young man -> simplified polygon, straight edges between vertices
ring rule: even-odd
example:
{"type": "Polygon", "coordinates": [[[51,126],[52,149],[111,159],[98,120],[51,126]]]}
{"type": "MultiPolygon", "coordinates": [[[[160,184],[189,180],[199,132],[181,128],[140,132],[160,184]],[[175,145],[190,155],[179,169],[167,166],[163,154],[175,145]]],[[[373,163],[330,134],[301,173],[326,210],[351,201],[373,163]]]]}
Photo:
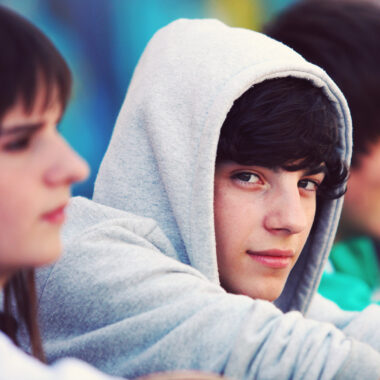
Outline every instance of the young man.
{"type": "Polygon", "coordinates": [[[379,47],[380,27],[380,5],[363,1],[307,0],[299,2],[284,12],[265,29],[265,33],[293,48],[308,60],[326,70],[342,91],[348,101],[353,121],[353,160],[342,216],[337,235],[338,242],[331,251],[331,268],[323,275],[320,290],[323,295],[333,300],[343,308],[351,310],[361,310],[372,302],[380,302],[380,251],[375,250],[380,238],[380,114],[378,103],[380,96],[380,51],[379,47]]]}
{"type": "Polygon", "coordinates": [[[179,20],[158,32],[148,45],[137,67],[97,180],[93,202],[79,197],[73,201],[65,234],[66,253],[58,264],[39,273],[38,283],[43,336],[49,361],[67,354],[85,359],[107,372],[132,378],[143,374],[178,369],[198,369],[238,379],[269,378],[283,379],[380,378],[379,308],[359,314],[338,315],[342,331],[332,326],[303,318],[317,288],[319,278],[334,237],[341,206],[340,194],[344,191],[345,168],[350,158],[351,136],[349,112],[342,94],[325,73],[285,46],[258,33],[242,29],[230,28],[215,20],[179,20]]]}

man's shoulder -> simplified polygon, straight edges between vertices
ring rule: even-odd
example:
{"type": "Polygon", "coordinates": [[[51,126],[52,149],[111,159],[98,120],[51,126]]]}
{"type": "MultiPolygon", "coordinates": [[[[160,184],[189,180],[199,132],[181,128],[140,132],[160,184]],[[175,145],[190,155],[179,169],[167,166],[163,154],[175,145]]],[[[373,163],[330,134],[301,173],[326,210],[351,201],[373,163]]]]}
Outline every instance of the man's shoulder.
{"type": "Polygon", "coordinates": [[[159,226],[155,220],[128,212],[110,207],[82,197],[76,197],[72,199],[68,208],[68,217],[64,227],[62,236],[64,245],[64,256],[67,252],[80,247],[86,245],[86,250],[90,249],[87,243],[95,241],[97,242],[96,246],[92,246],[91,250],[105,246],[109,249],[116,245],[121,249],[120,243],[125,247],[135,245],[159,251],[170,257],[177,258],[177,255],[171,243],[159,226]]]}
{"type": "Polygon", "coordinates": [[[111,208],[81,197],[72,198],[68,211],[68,216],[63,233],[63,253],[59,260],[51,265],[37,270],[37,285],[39,292],[43,292],[49,282],[53,280],[57,283],[75,282],[74,288],[78,288],[82,282],[85,288],[90,277],[96,273],[113,272],[120,272],[125,278],[137,274],[139,269],[147,271],[147,262],[151,268],[167,264],[174,261],[173,265],[184,265],[177,261],[177,254],[171,243],[154,220],[111,208]]]}

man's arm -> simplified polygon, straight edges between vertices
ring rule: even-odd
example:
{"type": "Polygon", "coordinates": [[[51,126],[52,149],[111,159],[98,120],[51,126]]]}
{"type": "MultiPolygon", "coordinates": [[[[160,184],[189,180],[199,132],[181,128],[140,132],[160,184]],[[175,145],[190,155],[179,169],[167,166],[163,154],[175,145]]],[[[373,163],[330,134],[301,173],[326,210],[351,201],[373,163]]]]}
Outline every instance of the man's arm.
{"type": "Polygon", "coordinates": [[[323,322],[327,322],[331,323],[339,329],[343,331],[347,336],[354,338],[359,341],[369,344],[380,353],[380,306],[375,304],[367,307],[362,312],[355,312],[345,311],[341,309],[333,302],[325,298],[317,293],[314,297],[307,315],[308,318],[323,322]]]}
{"type": "Polygon", "coordinates": [[[222,374],[235,379],[329,379],[333,378],[350,379],[362,378],[377,380],[380,376],[380,354],[368,346],[350,339],[333,326],[306,319],[298,311],[284,314],[269,302],[253,300],[248,297],[228,294],[219,286],[212,283],[196,270],[160,253],[154,242],[159,229],[151,231],[145,236],[139,236],[130,231],[129,224],[119,220],[116,224],[106,223],[95,226],[72,241],[60,262],[39,274],[40,308],[44,344],[49,361],[66,356],[74,356],[85,360],[106,372],[131,378],[149,373],[182,369],[195,369],[222,374]]]}

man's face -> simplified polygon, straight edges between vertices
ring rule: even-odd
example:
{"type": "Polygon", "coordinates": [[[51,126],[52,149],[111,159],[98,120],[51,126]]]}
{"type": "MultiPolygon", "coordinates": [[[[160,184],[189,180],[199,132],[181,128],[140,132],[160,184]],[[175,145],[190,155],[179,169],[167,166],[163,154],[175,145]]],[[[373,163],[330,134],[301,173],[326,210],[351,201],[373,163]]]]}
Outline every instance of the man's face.
{"type": "Polygon", "coordinates": [[[324,173],[308,174],[307,169],[292,172],[279,169],[274,170],[259,166],[247,166],[228,161],[216,164],[214,199],[214,213],[218,267],[222,286],[229,292],[272,301],[279,297],[289,274],[296,262],[306,241],[313,223],[316,207],[316,193],[318,186],[324,179],[324,173]]]}
{"type": "Polygon", "coordinates": [[[348,182],[347,191],[345,198],[342,217],[342,223],[347,227],[380,239],[380,140],[371,146],[368,154],[364,154],[359,158],[358,167],[352,168],[348,182]]]}

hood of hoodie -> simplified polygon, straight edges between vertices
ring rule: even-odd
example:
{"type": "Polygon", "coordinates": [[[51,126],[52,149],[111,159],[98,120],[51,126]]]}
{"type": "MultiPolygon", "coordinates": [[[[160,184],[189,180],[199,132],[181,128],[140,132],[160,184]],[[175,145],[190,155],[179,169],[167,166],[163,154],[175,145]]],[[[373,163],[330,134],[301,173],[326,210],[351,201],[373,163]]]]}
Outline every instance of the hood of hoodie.
{"type": "MultiPolygon", "coordinates": [[[[340,117],[341,142],[337,148],[345,161],[349,162],[351,155],[351,122],[346,102],[340,91],[323,70],[305,61],[299,54],[282,44],[262,34],[244,29],[230,27],[216,20],[187,20],[181,19],[172,23],[157,32],[147,46],[136,68],[118,119],[107,151],[103,160],[95,183],[94,200],[105,205],[155,219],[166,234],[177,251],[179,260],[196,268],[212,281],[219,283],[217,263],[213,213],[213,188],[216,151],[221,127],[234,101],[252,86],[267,79],[291,76],[310,80],[315,86],[322,87],[327,95],[335,104],[340,117]]],[[[318,285],[320,277],[334,238],[342,203],[340,199],[324,202],[318,219],[296,265],[291,272],[283,292],[276,303],[283,311],[294,310],[305,312],[318,285]]]]}

